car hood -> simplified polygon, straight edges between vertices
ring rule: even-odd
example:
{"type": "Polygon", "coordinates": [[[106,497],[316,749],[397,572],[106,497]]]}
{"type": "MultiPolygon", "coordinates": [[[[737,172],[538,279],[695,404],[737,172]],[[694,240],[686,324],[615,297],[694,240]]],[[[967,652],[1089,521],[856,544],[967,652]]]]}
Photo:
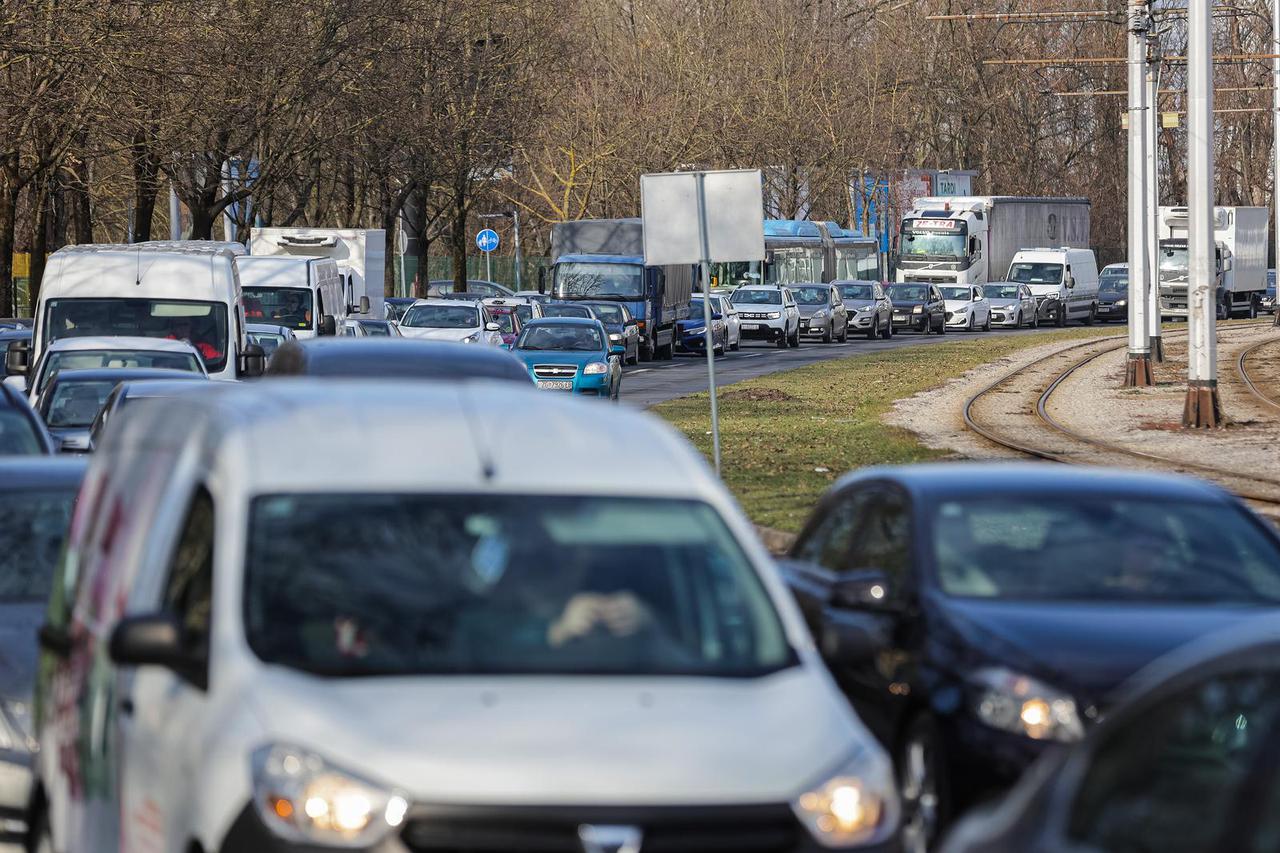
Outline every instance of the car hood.
{"type": "Polygon", "coordinates": [[[1068,289],[1060,283],[1028,283],[1027,286],[1034,295],[1038,296],[1059,295],[1068,289]]]}
{"type": "Polygon", "coordinates": [[[851,299],[846,299],[842,301],[847,310],[864,310],[874,307],[876,303],[875,300],[851,299]]]}
{"type": "Polygon", "coordinates": [[[316,749],[336,763],[402,789],[417,801],[484,805],[761,803],[789,801],[870,738],[825,680],[798,666],[759,679],[568,677],[434,677],[325,680],[279,669],[254,682],[250,701],[270,740],[316,749]]]}
{"type": "Polygon", "coordinates": [[[29,702],[33,692],[38,657],[37,632],[43,620],[45,606],[42,602],[0,603],[0,698],[25,702],[29,702]]]}
{"type": "Polygon", "coordinates": [[[996,308],[1010,308],[1017,307],[1021,304],[1019,299],[1013,298],[989,298],[988,300],[991,307],[996,308]]]}
{"type": "Polygon", "coordinates": [[[1004,666],[1047,681],[1055,686],[1095,701],[1102,699],[1133,674],[1153,660],[1195,638],[1229,626],[1260,612],[1258,608],[1185,605],[1040,603],[998,602],[950,599],[943,605],[953,637],[946,642],[972,650],[971,664],[1004,666]]]}
{"type": "Polygon", "coordinates": [[[973,303],[965,300],[945,300],[945,304],[946,310],[953,312],[958,312],[968,310],[973,307],[973,303]]]}
{"type": "Polygon", "coordinates": [[[1117,301],[1127,299],[1127,293],[1114,293],[1100,292],[1097,296],[1099,303],[1111,304],[1117,301]]]}
{"type": "Polygon", "coordinates": [[[892,303],[893,308],[898,309],[910,309],[916,306],[925,304],[923,300],[893,300],[892,303]]]}
{"type": "Polygon", "coordinates": [[[521,350],[517,349],[511,351],[516,355],[529,367],[535,364],[572,364],[580,366],[597,361],[604,361],[608,358],[600,351],[581,352],[554,350],[521,350]]]}
{"type": "Polygon", "coordinates": [[[454,341],[461,341],[481,331],[478,327],[471,327],[463,329],[439,328],[424,328],[401,326],[400,329],[403,336],[409,338],[454,341]]]}
{"type": "Polygon", "coordinates": [[[823,311],[827,310],[831,307],[827,305],[797,305],[801,317],[811,317],[819,311],[823,311]]]}

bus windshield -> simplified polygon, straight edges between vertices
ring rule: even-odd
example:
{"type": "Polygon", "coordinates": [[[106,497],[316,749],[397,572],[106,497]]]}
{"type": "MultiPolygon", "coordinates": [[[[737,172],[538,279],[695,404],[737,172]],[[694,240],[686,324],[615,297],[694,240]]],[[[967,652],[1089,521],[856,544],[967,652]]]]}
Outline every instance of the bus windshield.
{"type": "Polygon", "coordinates": [[[227,363],[228,343],[228,313],[226,304],[209,302],[112,298],[97,299],[53,299],[48,301],[46,308],[47,343],[64,338],[108,336],[145,337],[189,341],[199,352],[209,372],[216,373],[224,369],[227,363]]]}

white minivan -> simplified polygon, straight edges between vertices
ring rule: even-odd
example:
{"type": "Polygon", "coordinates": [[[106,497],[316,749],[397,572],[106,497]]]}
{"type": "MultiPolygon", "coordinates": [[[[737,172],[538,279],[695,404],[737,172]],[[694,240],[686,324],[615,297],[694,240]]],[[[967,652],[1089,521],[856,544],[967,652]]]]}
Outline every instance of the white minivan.
{"type": "MultiPolygon", "coordinates": [[[[299,338],[335,335],[348,314],[342,277],[335,262],[327,258],[300,256],[242,256],[237,259],[246,319],[249,324],[267,324],[287,327],[299,338]]],[[[368,310],[368,297],[361,297],[356,307],[368,310]]]]}
{"type": "Polygon", "coordinates": [[[50,342],[71,337],[148,337],[187,340],[200,352],[211,379],[227,380],[261,374],[265,360],[259,346],[247,343],[236,262],[239,252],[225,243],[175,242],[68,246],[54,252],[49,258],[36,307],[34,334],[30,346],[16,353],[11,345],[6,365],[10,374],[25,374],[36,364],[50,342]]]}
{"type": "Polygon", "coordinates": [[[232,387],[121,413],[90,463],[44,626],[35,729],[40,744],[33,820],[49,849],[71,853],[134,851],[233,853],[353,848],[390,853],[472,850],[634,851],[893,849],[900,815],[890,759],[840,695],[771,559],[731,496],[689,444],[655,417],[487,382],[395,384],[283,380],[232,387]],[[600,459],[644,457],[649,477],[620,479],[600,459]],[[310,461],[346,453],[355,445],[366,449],[342,478],[310,461]],[[530,435],[555,434],[573,453],[528,453],[530,435]],[[441,452],[404,453],[428,422],[441,452]]]}
{"type": "Polygon", "coordinates": [[[1052,317],[1058,326],[1064,326],[1068,320],[1080,320],[1091,326],[1097,319],[1099,282],[1095,256],[1092,250],[1064,247],[1019,250],[1012,259],[1006,281],[1027,284],[1037,301],[1037,316],[1045,319],[1052,317]]]}

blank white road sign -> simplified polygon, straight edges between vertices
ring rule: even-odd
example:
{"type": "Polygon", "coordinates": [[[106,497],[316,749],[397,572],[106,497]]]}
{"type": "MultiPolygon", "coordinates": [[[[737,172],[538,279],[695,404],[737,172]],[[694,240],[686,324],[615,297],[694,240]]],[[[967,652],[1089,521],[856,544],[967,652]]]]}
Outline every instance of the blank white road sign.
{"type": "Polygon", "coordinates": [[[721,171],[668,173],[641,175],[641,191],[645,260],[647,266],[694,264],[701,262],[761,261],[765,259],[762,178],[760,170],[729,170],[721,171]],[[699,184],[705,204],[706,246],[703,241],[699,184]]]}

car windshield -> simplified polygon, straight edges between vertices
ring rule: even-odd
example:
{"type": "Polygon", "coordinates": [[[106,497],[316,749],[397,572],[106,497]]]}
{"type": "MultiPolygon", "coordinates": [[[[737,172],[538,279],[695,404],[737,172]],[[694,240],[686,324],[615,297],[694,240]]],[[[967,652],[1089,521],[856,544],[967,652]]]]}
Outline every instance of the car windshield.
{"type": "Polygon", "coordinates": [[[40,455],[44,453],[44,447],[37,434],[35,426],[28,416],[9,408],[0,408],[0,456],[13,455],[40,455]]]}
{"type": "Polygon", "coordinates": [[[875,298],[873,285],[869,284],[846,284],[837,286],[843,299],[852,300],[871,300],[875,298]]]}
{"type": "Polygon", "coordinates": [[[903,232],[900,241],[900,251],[903,256],[920,256],[954,258],[963,258],[967,256],[965,236],[958,234],[938,234],[918,232],[903,232]]]}
{"type": "Polygon", "coordinates": [[[1127,278],[1108,277],[1108,279],[1101,282],[1099,288],[1099,293],[1116,294],[1126,294],[1128,290],[1128,282],[1127,278]]]}
{"type": "Polygon", "coordinates": [[[411,303],[396,303],[386,302],[385,307],[388,320],[400,321],[411,306],[411,303]]]}
{"type": "Polygon", "coordinates": [[[104,368],[161,368],[200,373],[201,367],[198,358],[191,353],[136,350],[68,350],[49,352],[46,359],[39,390],[43,390],[53,375],[62,370],[70,370],[104,368]]]}
{"type": "Polygon", "coordinates": [[[1011,266],[1009,277],[1011,281],[1030,284],[1060,284],[1063,279],[1063,265],[1059,263],[1018,262],[1011,266]]]}
{"type": "Polygon", "coordinates": [[[521,322],[526,323],[532,319],[533,319],[533,307],[528,304],[523,304],[515,306],[515,311],[521,322]]]}
{"type": "Polygon", "coordinates": [[[603,342],[597,329],[590,326],[576,325],[545,324],[525,328],[516,345],[516,349],[531,350],[554,350],[584,352],[591,352],[603,349],[603,342]]]}
{"type": "Polygon", "coordinates": [[[601,304],[603,305],[592,305],[591,309],[595,314],[598,319],[607,324],[623,324],[625,321],[625,316],[624,309],[619,305],[601,304]]]}
{"type": "Polygon", "coordinates": [[[643,266],[626,264],[575,262],[565,262],[554,266],[554,295],[559,298],[598,298],[641,299],[644,295],[643,266]]]}
{"type": "Polygon", "coordinates": [[[246,335],[250,343],[256,343],[262,347],[266,356],[270,358],[284,341],[284,336],[277,333],[259,332],[247,331],[246,335]]]}
{"type": "Polygon", "coordinates": [[[552,317],[592,318],[592,314],[591,310],[585,306],[577,305],[555,304],[548,304],[543,306],[543,317],[552,317]]]}
{"type": "Polygon", "coordinates": [[[489,313],[489,320],[498,324],[502,334],[515,334],[514,315],[513,311],[503,310],[491,310],[489,313]]]}
{"type": "Polygon", "coordinates": [[[983,287],[983,293],[989,299],[1015,299],[1019,298],[1019,287],[1016,285],[998,284],[988,284],[983,287]]]}
{"type": "Polygon", "coordinates": [[[118,382],[117,380],[59,380],[55,378],[53,390],[43,414],[47,425],[52,428],[72,428],[89,426],[118,382]]]}
{"type": "Polygon", "coordinates": [[[945,593],[956,596],[1006,600],[1078,601],[1280,605],[1280,547],[1241,509],[1229,504],[1164,500],[1153,497],[1124,497],[1027,494],[945,500],[934,507],[932,541],[938,579],[945,593]]]}
{"type": "Polygon", "coordinates": [[[826,287],[813,287],[800,286],[791,288],[798,304],[805,305],[824,305],[828,304],[829,298],[829,289],[826,287]]]}
{"type": "Polygon", "coordinates": [[[33,491],[0,491],[0,603],[42,602],[47,600],[52,586],[52,579],[68,526],[77,491],[74,486],[62,489],[44,489],[33,491]]]}
{"type": "Polygon", "coordinates": [[[243,300],[246,322],[281,325],[295,329],[314,330],[313,313],[313,297],[310,289],[300,288],[245,287],[243,291],[243,300]]]}
{"type": "Polygon", "coordinates": [[[890,285],[887,289],[889,295],[892,300],[899,301],[925,301],[928,297],[928,286],[920,285],[900,284],[902,285],[890,285]]]}
{"type": "Polygon", "coordinates": [[[186,340],[192,343],[203,359],[209,372],[219,372],[226,366],[228,347],[228,314],[226,304],[208,302],[135,299],[52,299],[47,304],[46,311],[48,342],[71,337],[108,336],[126,336],[186,340]]]}
{"type": "Polygon", "coordinates": [[[602,497],[470,495],[311,495],[262,496],[252,504],[245,584],[246,632],[250,648],[264,661],[317,674],[345,677],[414,674],[567,674],[760,676],[791,665],[795,661],[778,617],[755,572],[719,516],[707,505],[691,501],[602,497]],[[306,572],[296,571],[296,554],[310,553],[306,572]]]}
{"type": "Polygon", "coordinates": [[[972,297],[972,293],[969,287],[944,287],[939,288],[944,298],[950,300],[970,301],[972,297]]]}
{"type": "Polygon", "coordinates": [[[734,292],[730,299],[734,305],[781,305],[781,291],[777,289],[739,289],[734,292]]]}
{"type": "Polygon", "coordinates": [[[391,336],[390,330],[387,324],[381,321],[371,321],[361,320],[357,323],[363,328],[367,336],[374,337],[382,336],[387,337],[391,336]]]}
{"type": "Polygon", "coordinates": [[[464,305],[422,304],[413,306],[406,314],[401,324],[406,327],[417,328],[466,329],[480,326],[479,312],[475,307],[464,305]]]}

